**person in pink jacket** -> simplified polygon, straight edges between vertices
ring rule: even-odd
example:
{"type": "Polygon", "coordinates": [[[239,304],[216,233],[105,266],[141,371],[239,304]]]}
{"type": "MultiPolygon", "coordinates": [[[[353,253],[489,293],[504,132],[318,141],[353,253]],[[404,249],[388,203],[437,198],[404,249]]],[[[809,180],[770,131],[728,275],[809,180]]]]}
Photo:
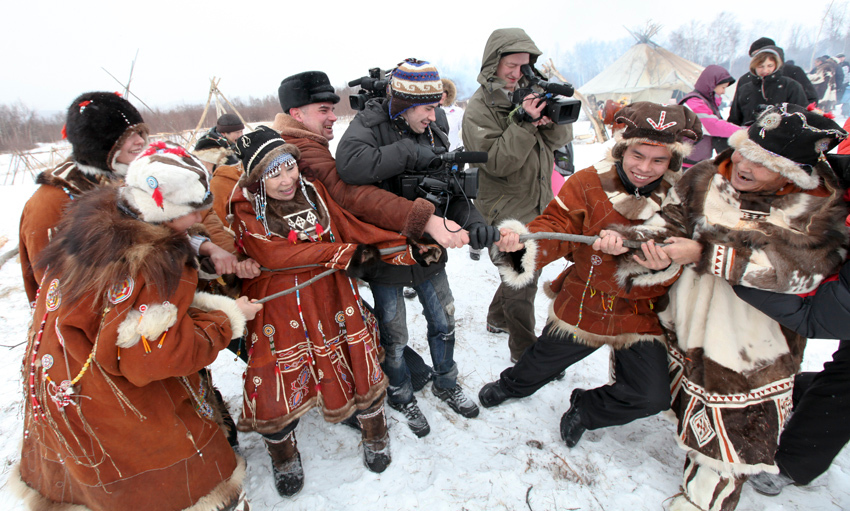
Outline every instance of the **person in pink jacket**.
{"type": "Polygon", "coordinates": [[[719,109],[722,95],[728,87],[736,81],[725,68],[717,65],[709,65],[701,73],[695,85],[695,89],[684,97],[678,104],[686,106],[697,115],[702,124],[703,130],[703,137],[701,141],[695,144],[690,155],[684,159],[683,167],[688,168],[700,161],[711,158],[713,149],[719,153],[727,147],[726,139],[741,127],[722,119],[719,109]]]}

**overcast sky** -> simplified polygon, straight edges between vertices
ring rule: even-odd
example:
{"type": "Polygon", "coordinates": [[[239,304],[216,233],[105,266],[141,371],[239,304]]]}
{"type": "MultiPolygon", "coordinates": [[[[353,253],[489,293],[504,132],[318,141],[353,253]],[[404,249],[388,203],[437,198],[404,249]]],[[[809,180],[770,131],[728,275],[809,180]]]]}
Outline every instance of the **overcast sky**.
{"type": "MultiPolygon", "coordinates": [[[[0,104],[22,103],[40,111],[64,111],[73,98],[88,90],[118,90],[122,87],[101,68],[126,82],[134,55],[138,52],[131,90],[150,106],[163,107],[184,103],[190,104],[206,102],[211,76],[221,77],[220,88],[227,97],[260,97],[275,93],[282,78],[311,69],[324,70],[336,86],[362,76],[372,67],[390,68],[408,56],[426,60],[474,81],[487,37],[495,28],[523,27],[545,54],[565,54],[580,40],[612,40],[629,37],[623,26],[635,29],[651,19],[665,27],[655,41],[665,41],[670,32],[700,14],[709,22],[721,9],[734,13],[743,26],[747,40],[738,51],[743,54],[751,41],[761,36],[774,37],[781,46],[783,36],[794,24],[805,24],[816,34],[823,13],[832,0],[806,0],[807,13],[800,2],[790,0],[758,1],[705,3],[613,1],[564,2],[551,0],[487,2],[452,0],[445,2],[292,1],[137,1],[5,1],[0,39],[0,70],[0,104]]],[[[569,62],[554,62],[563,71],[569,70],[569,62]]]]}

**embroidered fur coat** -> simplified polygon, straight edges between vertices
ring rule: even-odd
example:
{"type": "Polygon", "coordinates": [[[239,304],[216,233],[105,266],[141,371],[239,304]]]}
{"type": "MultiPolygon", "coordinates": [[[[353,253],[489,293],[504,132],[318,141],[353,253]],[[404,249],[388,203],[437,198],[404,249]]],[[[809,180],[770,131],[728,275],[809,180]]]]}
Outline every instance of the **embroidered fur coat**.
{"type": "MultiPolygon", "coordinates": [[[[779,433],[790,409],[793,378],[798,369],[806,341],[736,297],[731,284],[787,293],[809,292],[834,271],[846,257],[847,230],[843,222],[847,214],[838,189],[822,175],[822,186],[806,192],[791,184],[776,194],[742,193],[734,189],[729,181],[731,149],[711,161],[700,162],[684,174],[659,213],[629,236],[662,240],[670,236],[688,237],[703,242],[702,260],[685,268],[679,280],[669,289],[669,307],[658,313],[670,336],[669,351],[671,367],[672,411],[677,414],[679,441],[693,459],[723,474],[749,474],[763,470],[777,472],[773,459],[779,433]]],[[[633,266],[626,279],[631,285],[641,272],[633,266]]]]}
{"type": "Polygon", "coordinates": [[[70,509],[111,510],[120,509],[197,510],[219,509],[239,498],[245,470],[244,462],[234,454],[216,419],[208,387],[199,374],[231,340],[244,332],[245,318],[231,299],[196,293],[197,276],[187,235],[163,226],[142,222],[117,209],[121,200],[115,187],[104,186],[74,201],[51,244],[43,251],[45,265],[49,265],[36,305],[23,366],[24,390],[24,437],[19,470],[9,480],[17,483],[31,510],[70,509]]]}
{"type": "MultiPolygon", "coordinates": [[[[533,272],[561,258],[571,262],[556,279],[546,285],[545,290],[553,300],[549,313],[549,324],[566,334],[574,333],[578,341],[596,347],[608,344],[615,348],[626,347],[637,341],[654,340],[663,342],[664,334],[654,311],[655,303],[678,274],[678,269],[644,276],[640,285],[625,289],[619,282],[617,260],[614,256],[603,254],[582,243],[553,240],[526,241],[524,250],[511,255],[493,252],[506,283],[520,288],[532,279],[533,272]]],[[[576,173],[565,182],[558,195],[538,217],[525,226],[513,219],[500,224],[519,233],[534,232],[552,232],[593,236],[615,224],[639,225],[659,211],[663,201],[679,174],[671,171],[665,173],[659,186],[646,197],[637,197],[625,190],[613,160],[609,159],[576,173]]]]}
{"type": "MultiPolygon", "coordinates": [[[[356,409],[365,409],[383,394],[388,384],[379,364],[383,354],[379,344],[375,319],[362,304],[355,280],[348,277],[344,271],[350,264],[359,244],[369,244],[382,248],[399,247],[404,250],[382,257],[385,262],[396,265],[415,264],[414,259],[404,237],[361,222],[333,201],[320,181],[305,182],[290,202],[268,198],[266,213],[268,229],[257,217],[250,192],[238,188],[231,201],[238,245],[264,268],[261,276],[243,282],[243,294],[257,300],[294,287],[330,269],[342,270],[316,280],[300,290],[269,301],[249,324],[247,342],[249,359],[244,380],[243,410],[238,425],[239,431],[255,431],[266,434],[277,432],[315,406],[320,406],[327,421],[340,422],[356,409]],[[305,189],[311,202],[303,195],[305,189]]],[[[440,249],[432,247],[435,259],[440,249]]]]}

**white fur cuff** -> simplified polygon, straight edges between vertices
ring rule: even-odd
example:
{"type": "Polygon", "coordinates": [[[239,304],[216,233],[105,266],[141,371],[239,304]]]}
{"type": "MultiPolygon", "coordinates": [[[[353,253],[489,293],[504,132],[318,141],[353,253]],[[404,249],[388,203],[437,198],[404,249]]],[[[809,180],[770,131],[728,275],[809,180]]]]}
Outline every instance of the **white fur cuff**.
{"type": "Polygon", "coordinates": [[[143,336],[150,341],[156,340],[165,332],[177,322],[177,307],[169,303],[149,305],[144,314],[135,309],[131,310],[119,326],[116,344],[119,348],[129,348],[135,346],[143,336]]]}
{"type": "MultiPolygon", "coordinates": [[[[533,240],[524,241],[525,248],[521,256],[519,263],[519,268],[514,267],[511,254],[504,253],[498,260],[497,266],[504,282],[514,288],[519,289],[528,285],[533,281],[536,268],[536,258],[538,250],[537,242],[533,240]]],[[[499,229],[505,228],[521,234],[527,234],[530,232],[522,222],[514,219],[509,219],[501,222],[497,227],[499,229]]]]}
{"type": "Polygon", "coordinates": [[[211,294],[203,292],[196,292],[191,306],[206,311],[220,310],[227,315],[231,325],[232,333],[231,339],[236,339],[243,336],[245,332],[247,320],[236,304],[235,300],[224,296],[211,294]]]}

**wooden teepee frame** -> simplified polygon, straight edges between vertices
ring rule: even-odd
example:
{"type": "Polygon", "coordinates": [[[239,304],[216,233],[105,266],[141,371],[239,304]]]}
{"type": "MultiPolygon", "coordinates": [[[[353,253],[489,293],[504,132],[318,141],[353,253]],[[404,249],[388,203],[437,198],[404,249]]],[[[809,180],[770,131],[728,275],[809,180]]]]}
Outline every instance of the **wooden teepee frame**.
{"type": "Polygon", "coordinates": [[[221,80],[220,78],[212,77],[210,80],[210,86],[208,98],[206,102],[204,110],[198,124],[195,129],[189,141],[188,147],[194,147],[196,140],[196,135],[201,129],[203,125],[210,107],[210,103],[214,100],[216,113],[216,119],[228,111],[221,103],[225,103],[239,118],[244,125],[248,127],[248,124],[238,111],[222,93],[218,86],[221,80]]]}

